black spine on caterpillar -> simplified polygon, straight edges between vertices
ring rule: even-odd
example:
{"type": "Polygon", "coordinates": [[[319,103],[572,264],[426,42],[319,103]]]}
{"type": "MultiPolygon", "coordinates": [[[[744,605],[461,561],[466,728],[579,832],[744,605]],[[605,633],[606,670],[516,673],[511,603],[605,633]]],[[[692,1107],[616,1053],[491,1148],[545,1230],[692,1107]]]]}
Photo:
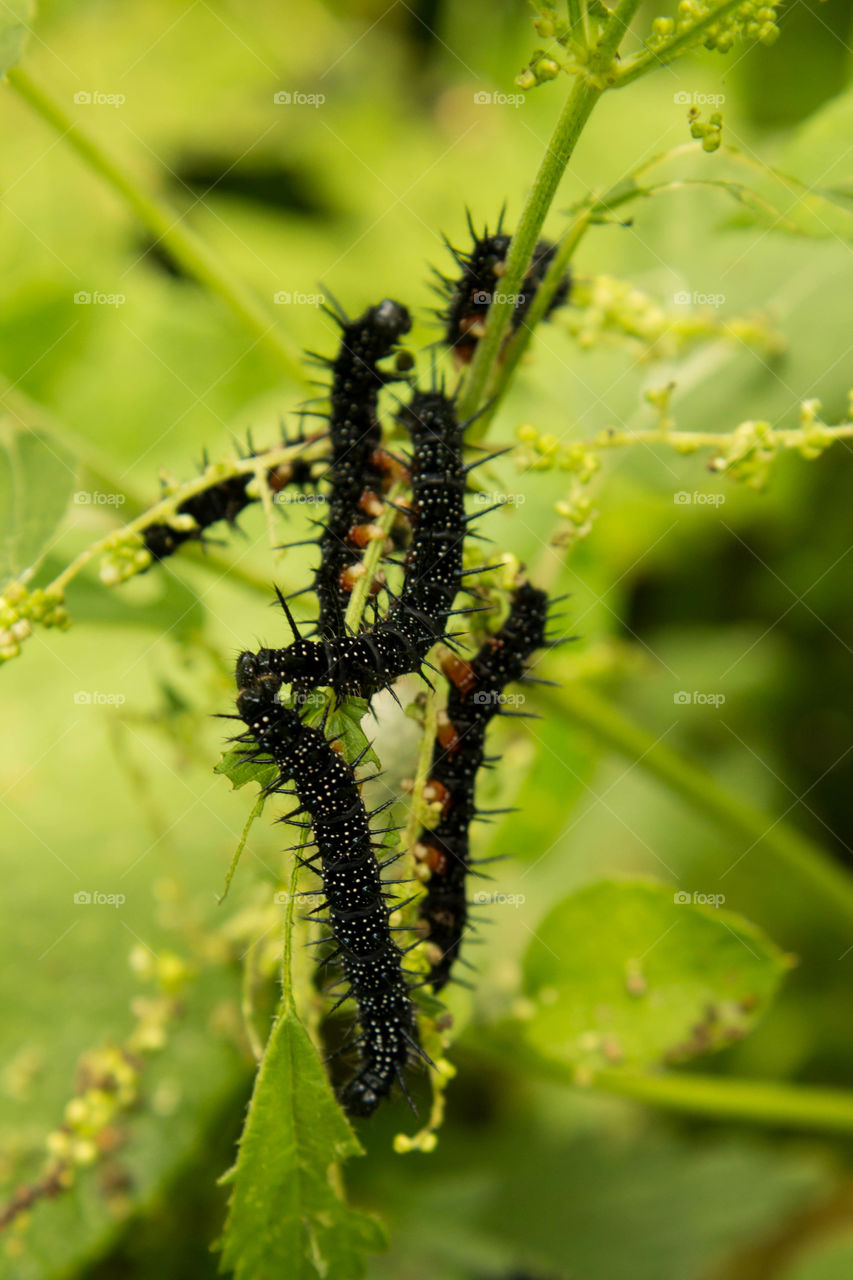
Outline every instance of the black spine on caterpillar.
{"type": "Polygon", "coordinates": [[[412,536],[405,564],[403,584],[384,617],[375,626],[356,635],[316,641],[299,639],[283,650],[261,649],[257,655],[259,668],[283,681],[307,687],[329,686],[341,694],[369,696],[405,674],[419,672],[432,645],[444,636],[455,596],[459,588],[466,523],[464,504],[466,472],[462,457],[462,429],[457,422],[453,402],[439,391],[417,392],[401,415],[412,438],[410,515],[412,536]]]}
{"type": "MultiPolygon", "coordinates": [[[[478,238],[469,217],[469,226],[474,244],[468,252],[448,246],[461,272],[455,279],[439,274],[439,290],[447,299],[445,307],[437,313],[444,326],[444,341],[451,348],[457,365],[469,363],[483,333],[486,314],[493,297],[499,291],[512,236],[502,232],[500,222],[496,234],[490,234],[487,229],[478,238]]],[[[544,278],[556,254],[556,246],[544,238],[536,244],[529,267],[516,300],[511,322],[512,331],[520,327],[532,304],[537,289],[544,278]]],[[[568,271],[560,282],[546,313],[548,317],[569,298],[571,279],[568,271]]]]}
{"type": "Polygon", "coordinates": [[[376,512],[369,509],[386,485],[387,478],[382,465],[381,430],[377,414],[379,389],[398,375],[382,373],[377,364],[392,353],[399,339],[411,330],[411,317],[404,306],[387,298],[354,321],[340,321],[343,332],[337,356],[332,363],[329,425],[331,456],[327,473],[331,481],[326,520],[319,542],[321,556],[313,587],[319,603],[318,633],[323,639],[344,634],[344,618],[351,588],[346,571],[361,560],[362,549],[357,540],[357,531],[365,527],[376,512]]]}
{"type": "Polygon", "coordinates": [[[369,1116],[390,1092],[396,1078],[405,1092],[404,1067],[420,1051],[415,1014],[402,968],[402,953],[392,939],[380,867],[374,854],[369,819],[351,766],[332,746],[320,729],[305,725],[295,711],[282,705],[277,696],[278,682],[260,671],[255,656],[244,652],[237,664],[237,711],[248,727],[241,740],[252,744],[250,759],[271,757],[279,769],[279,779],[270,790],[278,789],[285,780],[292,778],[300,808],[310,815],[317,852],[304,860],[321,876],[334,950],[332,956],[347,980],[358,1011],[360,1068],[341,1090],[341,1102],[351,1115],[369,1116]]]}
{"type": "MultiPolygon", "coordinates": [[[[205,531],[218,522],[224,521],[233,526],[238,515],[257,498],[251,497],[247,491],[254,475],[244,474],[213,482],[209,487],[187,499],[177,507],[176,514],[191,517],[195,524],[187,528],[176,527],[166,521],[149,525],[142,534],[145,545],[156,562],[173,555],[185,542],[203,540],[205,531]]],[[[266,479],[272,492],[279,492],[287,487],[305,489],[313,485],[312,462],[298,457],[269,469],[266,479]]],[[[249,454],[258,457],[262,454],[249,454]]]]}
{"type": "Polygon", "coordinates": [[[468,923],[467,882],[470,871],[470,826],[476,815],[475,792],[477,775],[483,763],[485,735],[492,717],[500,713],[504,687],[521,677],[532,654],[544,645],[548,603],[547,594],[525,582],[517,589],[508,618],[500,630],[487,639],[470,663],[452,657],[444,664],[450,683],[446,717],[436,739],[428,785],[443,810],[435,826],[421,831],[414,851],[418,860],[430,873],[419,914],[428,927],[430,981],[437,992],[448,982],[468,923]]]}

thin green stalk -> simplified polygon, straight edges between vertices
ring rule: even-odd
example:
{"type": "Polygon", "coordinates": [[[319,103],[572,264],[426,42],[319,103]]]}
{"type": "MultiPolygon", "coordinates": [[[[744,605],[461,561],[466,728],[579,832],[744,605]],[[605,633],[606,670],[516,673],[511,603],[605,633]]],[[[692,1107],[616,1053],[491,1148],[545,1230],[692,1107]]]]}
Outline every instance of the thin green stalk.
{"type": "Polygon", "coordinates": [[[536,293],[527,316],[509,343],[504,358],[497,369],[488,406],[472,425],[467,434],[467,442],[475,442],[485,435],[513,379],[515,371],[526,352],[537,328],[545,315],[575,252],[589,225],[589,214],[585,212],[574,221],[560,243],[554,259],[536,293]]]}
{"type": "Polygon", "coordinates": [[[293,380],[306,387],[310,385],[302,367],[299,349],[278,331],[273,320],[251,291],[236,278],[212,250],[186,225],[180,213],[144,189],[134,173],[118,158],[109,154],[97,140],[82,128],[46,90],[19,67],[8,71],[7,82],[43,119],[65,138],[75,150],[132,208],[157,242],[162,244],[176,263],[208,290],[225,302],[232,312],[293,380]]]}
{"type": "Polygon", "coordinates": [[[489,308],[485,334],[479,343],[459,400],[458,413],[463,422],[473,416],[484,401],[514,308],[511,299],[522,291],[523,280],[548,212],[577,141],[602,91],[585,78],[578,76],[575,81],[546,151],[511,242],[504,275],[501,280],[501,292],[489,308]]]}
{"type": "Polygon", "coordinates": [[[746,843],[743,853],[751,849],[773,858],[811,888],[833,912],[853,922],[853,878],[820,846],[780,819],[769,815],[719,784],[712,775],[655,739],[650,733],[630,720],[598,694],[578,681],[571,681],[558,690],[549,691],[548,708],[561,711],[600,741],[652,775],[718,825],[746,843]]]}
{"type": "MultiPolygon", "coordinates": [[[[595,452],[641,444],[650,446],[665,445],[675,448],[681,454],[691,453],[704,448],[723,450],[732,445],[736,431],[721,432],[682,430],[663,426],[633,430],[614,428],[605,429],[596,436],[572,442],[573,446],[595,452]]],[[[818,438],[811,436],[809,428],[780,428],[772,428],[772,438],[775,443],[788,450],[817,448],[818,438]]],[[[827,448],[833,442],[853,438],[853,422],[834,425],[818,424],[821,447],[827,448]]]]}
{"type": "MultiPolygon", "coordinates": [[[[175,515],[178,505],[211,487],[209,469],[192,480],[182,484],[168,495],[117,530],[112,530],[88,546],[50,583],[43,589],[48,593],[63,594],[70,582],[92,561],[117,541],[143,532],[148,526],[175,515]]],[[[271,468],[298,457],[304,461],[320,456],[320,451],[326,447],[322,438],[307,449],[300,444],[271,448],[262,454],[219,465],[217,478],[223,480],[232,476],[252,474],[261,465],[265,468],[271,468]]]]}
{"type": "Polygon", "coordinates": [[[741,1120],[754,1124],[835,1133],[853,1133],[853,1092],[768,1081],[755,1081],[705,1075],[683,1074],[640,1075],[612,1070],[597,1072],[591,1084],[593,1088],[667,1110],[719,1120],[741,1120]]]}
{"type": "Polygon", "coordinates": [[[853,1133],[853,1091],[766,1080],[749,1080],[713,1075],[604,1068],[579,1078],[577,1064],[540,1054],[519,1038],[517,1024],[502,1024],[488,1028],[478,1027],[476,1041],[465,1041],[465,1047],[477,1057],[505,1068],[509,1061],[532,1076],[582,1089],[624,1097],[649,1106],[718,1121],[741,1121],[752,1124],[840,1134],[853,1133]]]}
{"type": "Polygon", "coordinates": [[[362,560],[363,573],[357,581],[351,593],[345,617],[345,628],[353,634],[359,630],[367,600],[369,590],[379,566],[383,552],[385,539],[390,532],[397,514],[393,505],[400,493],[402,487],[396,484],[389,493],[386,505],[377,522],[383,536],[373,540],[368,547],[362,560]]]}
{"type": "Polygon", "coordinates": [[[707,32],[741,4],[743,0],[725,0],[704,18],[694,23],[685,31],[675,34],[668,40],[653,49],[648,48],[626,60],[616,73],[615,87],[623,87],[651,71],[674,61],[689,49],[701,45],[707,32]]]}
{"type": "Polygon", "coordinates": [[[587,73],[577,75],[546,150],[513,236],[501,285],[502,291],[489,308],[485,333],[479,344],[460,397],[459,416],[463,421],[473,416],[488,396],[492,379],[514,308],[512,298],[521,292],[523,281],[546,217],[581,133],[602,92],[614,82],[613,59],[620,43],[639,5],[639,0],[619,0],[596,46],[590,53],[587,73]]]}
{"type": "MultiPolygon", "coordinates": [[[[293,953],[294,913],[298,890],[298,882],[300,867],[300,855],[297,849],[292,862],[288,894],[283,923],[282,978],[282,998],[279,1015],[288,1011],[296,1013],[295,999],[293,988],[293,953]]],[[[308,835],[307,831],[301,830],[297,842],[300,846],[307,842],[308,835]]]]}

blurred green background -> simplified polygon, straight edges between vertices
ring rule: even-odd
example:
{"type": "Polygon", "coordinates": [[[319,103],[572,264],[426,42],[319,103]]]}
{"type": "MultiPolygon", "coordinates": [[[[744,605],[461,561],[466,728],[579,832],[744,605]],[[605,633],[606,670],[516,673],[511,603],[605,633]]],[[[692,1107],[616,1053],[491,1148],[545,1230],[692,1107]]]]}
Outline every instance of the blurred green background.
{"type": "MultiPolygon", "coordinates": [[[[506,732],[504,766],[488,787],[524,810],[481,838],[483,851],[512,850],[495,890],[525,895],[522,909],[504,908],[480,952],[476,994],[449,998],[461,1030],[447,1120],[434,1155],[394,1156],[390,1138],[410,1123],[399,1101],[361,1134],[369,1155],[346,1169],[353,1198],[387,1220],[392,1248],[369,1265],[376,1278],[485,1280],[515,1274],[588,1280],[842,1280],[853,1268],[849,1152],[830,1140],[681,1120],[548,1084],[479,1054],[471,1025],[506,1013],[519,992],[519,961],[540,918],[572,888],[612,872],[654,875],[725,900],[800,959],[774,1008],[748,1040],[701,1065],[707,1072],[850,1085],[850,928],[792,878],[555,715],[531,731],[506,732]]],[[[512,227],[567,89],[562,81],[528,94],[521,108],[476,101],[511,85],[535,42],[526,8],[516,1],[272,3],[76,0],[43,4],[25,64],[80,121],[171,202],[255,291],[297,346],[331,351],[333,328],[314,304],[273,300],[330,290],[352,314],[389,293],[418,311],[413,348],[434,342],[427,265],[449,266],[440,233],[463,243],[466,204],[478,225],[495,221],[504,200],[512,227]],[[321,104],[273,102],[279,92],[323,96],[321,104]],[[79,102],[79,94],[122,96],[119,105],[79,102]]],[[[72,631],[39,634],[4,672],[2,755],[4,1072],[0,1078],[0,1173],[8,1190],[37,1170],[44,1136],[59,1123],[81,1052],[127,1033],[139,985],[127,958],[133,949],[181,949],[190,933],[240,917],[276,879],[278,832],[259,822],[228,902],[215,904],[249,804],[215,775],[235,653],[252,641],[284,642],[265,595],[182,557],[111,593],[84,579],[69,591],[72,631]],[[78,891],[125,895],[121,907],[74,904],[78,891]]],[[[841,863],[852,864],[853,590],[849,449],[839,445],[817,462],[783,459],[761,495],[706,473],[701,460],[639,448],[608,457],[594,496],[599,522],[567,560],[549,544],[561,476],[527,474],[523,507],[490,516],[490,534],[571,595],[572,657],[618,652],[605,692],[648,729],[762,807],[807,831],[841,863]],[[720,506],[673,503],[678,490],[723,493],[720,506]],[[679,690],[724,694],[721,706],[675,703],[679,690]]],[[[304,395],[216,301],[174,270],[119,199],[8,88],[0,112],[0,373],[15,386],[15,413],[52,426],[72,458],[84,441],[121,485],[156,498],[158,467],[189,477],[202,450],[223,457],[248,427],[265,444],[304,395]],[[119,306],[75,303],[80,292],[122,295],[119,306]]],[[[633,225],[594,230],[578,254],[578,275],[615,274],[671,306],[677,292],[724,295],[723,315],[767,310],[787,339],[787,353],[772,361],[738,343],[712,343],[652,365],[627,343],[581,350],[558,319],[543,332],[492,430],[505,443],[524,421],[569,440],[618,424],[652,425],[641,392],[676,378],[678,425],[722,432],[751,417],[794,426],[802,398],[819,397],[827,422],[844,416],[850,377],[851,247],[834,235],[818,242],[740,223],[723,195],[682,191],[633,208],[633,225]]],[[[0,1262],[8,1277],[212,1277],[225,1194],[214,1181],[231,1159],[250,1084],[249,1056],[235,1045],[236,966],[203,981],[145,1085],[152,1106],[132,1122],[123,1195],[109,1197],[95,1176],[37,1213],[0,1262]]],[[[689,136],[680,94],[723,94],[726,138],[807,180],[851,181],[853,153],[821,124],[850,79],[850,0],[809,1],[784,10],[780,43],[723,58],[696,56],[603,101],[583,138],[548,224],[558,234],[570,201],[689,136]]],[[[295,589],[311,557],[272,562],[261,512],[249,511],[234,552],[243,568],[295,589]]],[[[110,524],[112,509],[73,503],[47,562],[54,572],[110,524]]]]}

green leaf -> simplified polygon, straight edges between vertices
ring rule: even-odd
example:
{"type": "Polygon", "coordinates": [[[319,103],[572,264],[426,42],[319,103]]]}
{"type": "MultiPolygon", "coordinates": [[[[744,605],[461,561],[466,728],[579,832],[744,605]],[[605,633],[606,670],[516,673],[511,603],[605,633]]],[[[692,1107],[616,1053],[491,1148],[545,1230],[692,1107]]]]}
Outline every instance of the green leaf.
{"type": "Polygon", "coordinates": [[[844,188],[848,190],[853,174],[853,160],[850,155],[850,139],[853,134],[853,87],[826,103],[809,117],[793,132],[782,153],[780,160],[781,167],[795,173],[805,183],[818,185],[822,194],[831,198],[843,197],[844,188]]]}
{"type": "Polygon", "coordinates": [[[4,76],[20,60],[36,10],[34,0],[4,0],[0,14],[0,75],[4,76]]]}
{"type": "MultiPolygon", "coordinates": [[[[365,699],[353,697],[330,709],[325,724],[326,737],[339,739],[346,759],[351,762],[364,752],[361,763],[373,763],[379,766],[379,760],[360,724],[368,710],[368,704],[365,699]]],[[[323,722],[329,705],[329,698],[322,694],[317,694],[314,700],[307,703],[304,716],[305,723],[316,727],[323,722]]]]}
{"type": "Polygon", "coordinates": [[[214,768],[215,773],[224,775],[231,781],[233,790],[238,790],[254,780],[262,789],[273,782],[278,775],[278,769],[273,761],[252,762],[246,759],[244,749],[234,748],[223,753],[219,761],[214,768]]]}
{"type": "Polygon", "coordinates": [[[679,1062],[726,1045],[743,1037],[767,1008],[790,961],[759,929],[734,914],[700,903],[665,883],[645,881],[600,881],[564,899],[537,927],[524,961],[525,986],[537,1009],[528,1026],[529,1039],[542,1053],[590,1069],[601,1067],[649,1067],[662,1062],[679,1062]]]}
{"type": "Polygon", "coordinates": [[[224,1178],[234,1184],[222,1245],[224,1266],[232,1268],[238,1280],[314,1280],[318,1277],[355,1280],[364,1275],[364,1253],[385,1248],[384,1232],[376,1219],[348,1207],[335,1187],[333,1165],[363,1151],[336,1103],[315,1050],[301,1022],[285,1001],[269,1041],[256,1083],[235,1166],[224,1178]]]}
{"type": "Polygon", "coordinates": [[[76,464],[71,455],[51,436],[19,427],[8,418],[0,423],[0,583],[4,583],[37,566],[65,512],[75,482],[76,464]]]}

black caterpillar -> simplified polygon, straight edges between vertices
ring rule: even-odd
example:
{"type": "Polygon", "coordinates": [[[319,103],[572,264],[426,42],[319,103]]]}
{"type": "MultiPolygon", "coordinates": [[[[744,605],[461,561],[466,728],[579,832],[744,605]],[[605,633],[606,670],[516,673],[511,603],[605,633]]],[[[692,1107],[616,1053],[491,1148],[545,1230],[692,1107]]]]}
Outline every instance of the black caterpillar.
{"type": "Polygon", "coordinates": [[[420,831],[414,857],[429,871],[426,894],[418,912],[427,930],[431,984],[437,992],[448,982],[468,921],[466,882],[472,866],[469,843],[470,826],[476,814],[475,791],[477,775],[486,758],[484,754],[485,735],[491,719],[502,712],[504,687],[523,676],[526,664],[534,652],[544,646],[548,606],[547,594],[526,582],[518,587],[506,622],[496,634],[488,638],[470,663],[451,656],[444,665],[450,684],[446,713],[435,742],[427,794],[442,805],[441,817],[434,827],[420,831]]]}
{"type": "Polygon", "coordinates": [[[384,864],[377,861],[369,819],[351,766],[334,748],[321,729],[304,725],[298,713],[277,701],[278,681],[264,673],[252,653],[243,653],[237,663],[238,712],[249,730],[237,740],[255,744],[247,753],[248,760],[273,759],[280,774],[268,790],[282,792],[284,782],[292,777],[299,804],[294,813],[308,813],[313,829],[315,852],[302,861],[321,876],[334,950],[322,963],[337,962],[350,986],[339,1002],[351,995],[357,1005],[360,1033],[353,1042],[360,1049],[361,1066],[340,1092],[341,1102],[351,1115],[369,1116],[398,1080],[407,1096],[403,1070],[415,1055],[425,1056],[418,1043],[416,1019],[402,967],[402,952],[393,942],[381,869],[398,856],[393,854],[384,864]]]}
{"type": "MultiPolygon", "coordinates": [[[[448,243],[448,247],[462,273],[456,279],[437,273],[440,293],[446,298],[446,306],[436,313],[444,327],[444,341],[452,350],[456,365],[468,364],[485,329],[485,318],[493,296],[499,290],[512,237],[502,231],[503,213],[493,235],[485,228],[482,236],[478,236],[468,214],[468,224],[474,244],[469,251],[458,250],[448,243]]],[[[531,262],[516,300],[511,322],[512,332],[520,327],[529,310],[538,287],[544,278],[556,254],[556,245],[543,238],[535,247],[531,262]]],[[[547,309],[546,316],[565,303],[569,296],[571,279],[568,271],[561,281],[547,309]]]]}
{"type": "Polygon", "coordinates": [[[332,369],[329,423],[331,454],[327,473],[331,482],[326,520],[319,540],[320,560],[314,579],[314,590],[319,603],[317,634],[325,639],[343,635],[346,609],[366,542],[374,535],[371,520],[382,512],[381,494],[387,487],[394,463],[383,451],[377,410],[379,389],[400,375],[383,373],[376,365],[393,352],[400,337],[409,332],[412,322],[406,307],[387,298],[351,322],[330,312],[341,326],[342,336],[338,353],[334,361],[322,361],[332,369]]]}
{"type": "Polygon", "coordinates": [[[444,636],[462,576],[463,544],[467,528],[464,501],[468,469],[462,462],[463,429],[457,422],[453,403],[441,391],[417,392],[401,416],[409,429],[413,447],[410,465],[412,499],[409,514],[413,533],[405,564],[403,585],[398,595],[393,596],[386,616],[370,629],[353,636],[338,634],[331,638],[317,641],[298,638],[286,649],[263,649],[256,655],[260,670],[285,682],[306,687],[329,686],[340,695],[355,694],[368,697],[391,684],[401,675],[420,671],[433,644],[444,636]]]}
{"type": "MultiPolygon", "coordinates": [[[[178,528],[167,522],[160,522],[149,525],[142,534],[145,545],[156,562],[173,555],[185,542],[204,540],[205,531],[222,520],[233,526],[238,515],[253,502],[258,500],[247,493],[248,486],[254,478],[252,474],[244,474],[213,482],[209,487],[187,499],[176,508],[176,515],[190,516],[195,523],[191,528],[178,528]]],[[[300,457],[268,469],[265,481],[275,494],[289,487],[307,489],[315,483],[311,472],[315,464],[300,457]]],[[[263,457],[262,453],[249,452],[250,457],[263,457]]]]}

